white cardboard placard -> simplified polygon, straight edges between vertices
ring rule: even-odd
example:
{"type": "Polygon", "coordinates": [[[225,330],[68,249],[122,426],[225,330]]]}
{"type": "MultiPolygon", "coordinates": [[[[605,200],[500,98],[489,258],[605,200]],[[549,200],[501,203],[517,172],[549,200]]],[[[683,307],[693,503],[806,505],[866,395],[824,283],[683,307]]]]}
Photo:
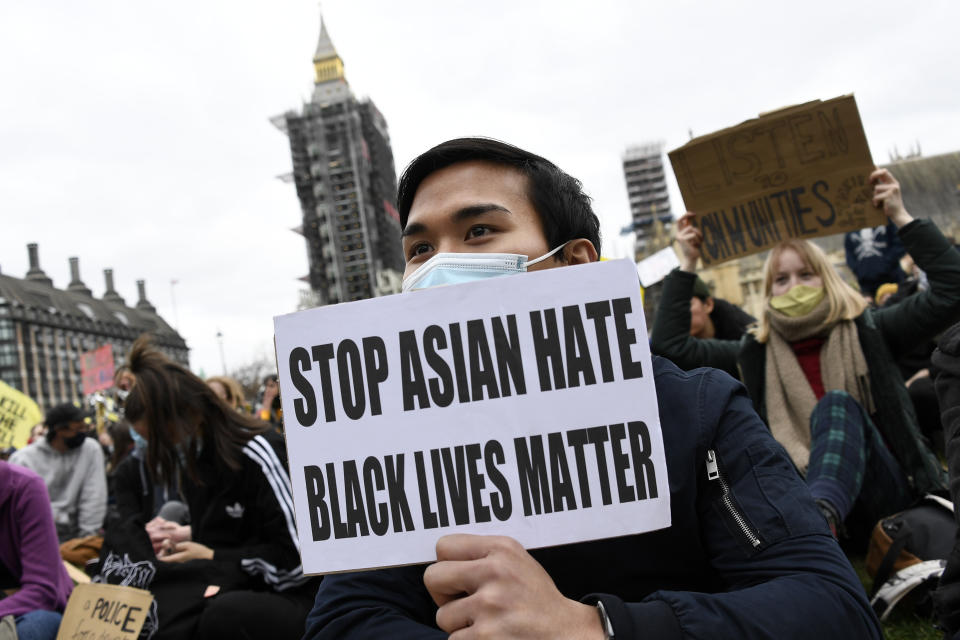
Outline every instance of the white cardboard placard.
{"type": "Polygon", "coordinates": [[[275,337],[293,494],[304,572],[314,574],[434,561],[436,540],[449,533],[511,535],[528,549],[658,530],[670,526],[669,488],[648,342],[635,265],[627,259],[560,268],[313,309],[275,318],[275,337]]]}
{"type": "Polygon", "coordinates": [[[673,247],[666,247],[637,263],[637,271],[639,275],[642,286],[645,288],[649,287],[664,279],[671,271],[679,266],[679,261],[673,247]]]}

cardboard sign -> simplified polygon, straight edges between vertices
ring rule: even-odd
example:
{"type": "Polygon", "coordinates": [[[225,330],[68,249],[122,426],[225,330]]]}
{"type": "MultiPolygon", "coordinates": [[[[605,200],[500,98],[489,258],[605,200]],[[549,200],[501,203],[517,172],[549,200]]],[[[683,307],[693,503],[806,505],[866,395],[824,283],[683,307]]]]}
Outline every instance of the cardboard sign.
{"type": "Polygon", "coordinates": [[[620,260],[554,269],[319,308],[275,318],[275,336],[295,510],[304,572],[312,574],[435,561],[435,544],[442,535],[458,533],[507,535],[532,548],[639,533],[670,526],[669,488],[651,363],[636,268],[630,260],[620,260]]]}
{"type": "Polygon", "coordinates": [[[136,640],[150,611],[153,596],[147,591],[130,587],[91,583],[76,585],[68,601],[56,640],[136,640]]]}
{"type": "Polygon", "coordinates": [[[12,446],[18,449],[26,447],[30,431],[33,426],[43,421],[44,417],[38,406],[31,398],[0,380],[0,449],[5,449],[12,446]]]}
{"type": "Polygon", "coordinates": [[[679,266],[679,262],[676,253],[672,247],[667,247],[647,257],[637,264],[637,270],[640,278],[641,284],[644,288],[649,287],[664,279],[671,271],[679,266]]]}
{"type": "Polygon", "coordinates": [[[762,251],[790,237],[809,238],[834,234],[887,223],[883,212],[872,206],[872,187],[867,180],[874,167],[853,95],[826,101],[817,101],[783,109],[706,136],[701,136],[668,153],[687,209],[697,214],[695,223],[703,235],[701,258],[706,266],[762,251]]]}
{"type": "Polygon", "coordinates": [[[113,386],[114,370],[114,361],[111,344],[107,344],[95,350],[81,354],[81,372],[83,393],[87,395],[113,386]]]}

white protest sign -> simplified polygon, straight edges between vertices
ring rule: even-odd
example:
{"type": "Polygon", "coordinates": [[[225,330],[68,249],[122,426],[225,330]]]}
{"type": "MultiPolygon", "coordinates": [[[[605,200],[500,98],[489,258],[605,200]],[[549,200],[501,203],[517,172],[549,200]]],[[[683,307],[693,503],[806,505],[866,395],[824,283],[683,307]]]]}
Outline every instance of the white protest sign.
{"type": "Polygon", "coordinates": [[[647,257],[637,264],[637,271],[639,275],[642,286],[647,288],[664,279],[671,271],[679,266],[679,261],[673,247],[667,247],[647,257]]]}
{"type": "Polygon", "coordinates": [[[669,488],[651,362],[635,265],[627,259],[553,269],[313,309],[275,318],[275,337],[294,502],[304,571],[311,574],[435,561],[435,541],[449,533],[511,535],[528,549],[658,530],[670,526],[669,488]]]}

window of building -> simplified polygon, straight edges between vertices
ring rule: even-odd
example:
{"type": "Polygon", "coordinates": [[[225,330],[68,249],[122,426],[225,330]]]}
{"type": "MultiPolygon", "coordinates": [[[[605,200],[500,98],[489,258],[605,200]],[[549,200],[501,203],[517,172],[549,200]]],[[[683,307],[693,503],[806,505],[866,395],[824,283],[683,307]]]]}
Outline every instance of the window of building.
{"type": "Polygon", "coordinates": [[[4,344],[0,344],[0,367],[15,367],[18,363],[18,353],[16,345],[12,343],[8,343],[4,344]]]}
{"type": "Polygon", "coordinates": [[[84,303],[77,303],[76,306],[86,317],[92,320],[96,319],[96,316],[92,308],[88,305],[84,303]]]}
{"type": "Polygon", "coordinates": [[[19,390],[21,387],[21,379],[18,373],[14,370],[2,370],[0,373],[0,380],[3,380],[7,384],[12,387],[19,390]]]}
{"type": "Polygon", "coordinates": [[[11,340],[14,338],[15,334],[14,326],[12,320],[5,318],[0,318],[0,341],[5,340],[11,340]]]}

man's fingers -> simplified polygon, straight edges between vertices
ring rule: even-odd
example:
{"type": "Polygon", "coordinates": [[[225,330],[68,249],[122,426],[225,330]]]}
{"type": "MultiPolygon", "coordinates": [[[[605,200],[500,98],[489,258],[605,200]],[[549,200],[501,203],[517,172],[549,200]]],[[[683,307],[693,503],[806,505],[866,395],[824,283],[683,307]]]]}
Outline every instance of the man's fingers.
{"type": "Polygon", "coordinates": [[[480,637],[480,634],[476,627],[472,626],[464,627],[450,634],[447,640],[474,640],[480,637]]]}
{"type": "Polygon", "coordinates": [[[423,580],[425,586],[436,604],[441,607],[465,594],[474,593],[484,579],[482,568],[477,561],[440,561],[429,566],[424,573],[423,580]]]}
{"type": "Polygon", "coordinates": [[[453,633],[461,629],[471,627],[474,623],[476,619],[475,603],[473,595],[454,599],[439,607],[436,616],[436,623],[439,628],[448,633],[453,633]]]}
{"type": "Polygon", "coordinates": [[[452,534],[441,537],[438,541],[436,547],[438,561],[449,560],[473,560],[485,557],[495,552],[512,553],[523,552],[523,547],[515,540],[505,536],[493,536],[466,534],[452,534]]]}

